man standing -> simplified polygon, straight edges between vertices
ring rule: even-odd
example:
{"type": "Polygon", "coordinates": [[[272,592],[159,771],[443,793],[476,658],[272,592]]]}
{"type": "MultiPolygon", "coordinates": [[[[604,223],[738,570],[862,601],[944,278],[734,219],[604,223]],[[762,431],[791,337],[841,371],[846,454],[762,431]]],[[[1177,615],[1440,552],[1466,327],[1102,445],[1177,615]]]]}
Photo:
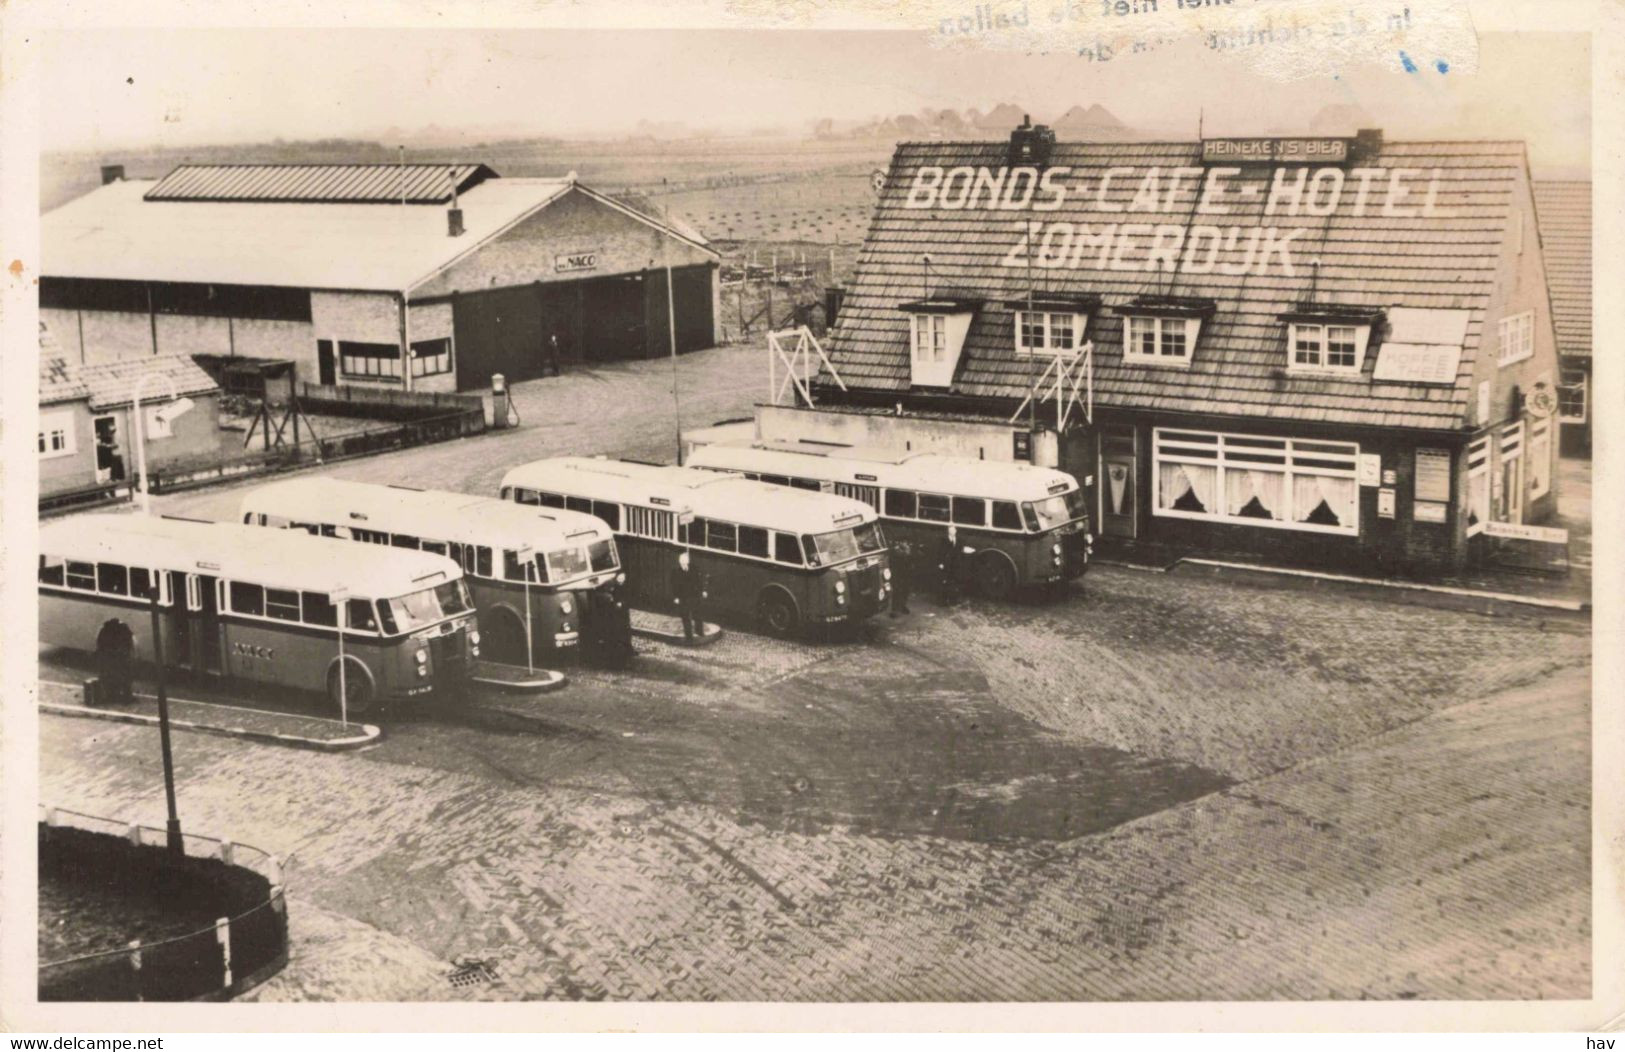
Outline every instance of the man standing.
{"type": "Polygon", "coordinates": [[[549,369],[554,377],[561,376],[560,361],[560,351],[557,333],[550,333],[544,344],[544,355],[542,375],[547,376],[549,369]]]}
{"type": "Polygon", "coordinates": [[[949,525],[939,566],[942,603],[946,606],[954,605],[960,600],[962,592],[963,557],[973,554],[975,550],[967,546],[962,548],[959,542],[956,527],[949,525]]]}
{"type": "Polygon", "coordinates": [[[891,605],[889,616],[893,618],[911,613],[908,602],[912,589],[912,577],[916,569],[912,542],[900,539],[893,544],[891,564],[893,572],[891,583],[891,605]]]}

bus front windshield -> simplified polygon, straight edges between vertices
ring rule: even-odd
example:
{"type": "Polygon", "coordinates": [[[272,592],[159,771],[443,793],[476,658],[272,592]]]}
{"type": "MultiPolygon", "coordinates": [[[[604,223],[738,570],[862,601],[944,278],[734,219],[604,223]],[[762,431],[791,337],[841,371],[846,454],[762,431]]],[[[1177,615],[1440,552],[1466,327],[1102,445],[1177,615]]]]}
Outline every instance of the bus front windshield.
{"type": "Polygon", "coordinates": [[[555,584],[565,583],[589,573],[589,563],[586,549],[579,547],[572,547],[546,553],[546,579],[555,584]]]}
{"type": "Polygon", "coordinates": [[[1085,498],[1081,489],[1075,489],[1068,492],[1023,505],[1029,512],[1027,517],[1029,526],[1036,531],[1041,532],[1056,528],[1067,523],[1085,516],[1085,498]]]}
{"type": "Polygon", "coordinates": [[[466,585],[462,578],[395,598],[381,601],[379,605],[391,625],[385,625],[391,631],[408,632],[434,624],[448,617],[467,612],[472,609],[466,585]]]}
{"type": "Polygon", "coordinates": [[[830,565],[882,550],[885,546],[878,522],[870,522],[851,528],[810,536],[810,561],[815,565],[830,565]]]}

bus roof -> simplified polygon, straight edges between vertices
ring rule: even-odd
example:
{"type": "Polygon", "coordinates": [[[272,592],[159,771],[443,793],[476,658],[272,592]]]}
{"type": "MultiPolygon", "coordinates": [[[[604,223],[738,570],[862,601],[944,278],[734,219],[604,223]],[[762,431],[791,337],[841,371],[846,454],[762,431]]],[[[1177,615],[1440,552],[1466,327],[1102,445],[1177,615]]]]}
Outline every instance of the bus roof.
{"type": "Polygon", "coordinates": [[[330,594],[341,590],[359,598],[393,598],[462,577],[461,568],[449,558],[426,552],[314,537],[302,531],[274,530],[231,523],[202,522],[131,514],[82,516],[46,523],[40,530],[40,552],[67,559],[187,572],[203,571],[223,578],[281,588],[330,594]]]}
{"type": "Polygon", "coordinates": [[[521,487],[677,512],[797,533],[819,533],[876,520],[875,511],[861,501],[826,493],[792,489],[700,469],[594,458],[564,457],[533,462],[510,470],[502,481],[502,487],[521,487]]]}
{"type": "Polygon", "coordinates": [[[600,519],[584,512],[519,505],[492,497],[347,481],[321,476],[280,480],[254,489],[243,498],[239,511],[272,514],[298,522],[336,523],[433,540],[484,545],[516,551],[528,546],[540,554],[613,537],[611,529],[600,519]]]}
{"type": "Polygon", "coordinates": [[[790,442],[721,443],[695,446],[688,459],[691,466],[822,479],[846,483],[1012,501],[1034,501],[1078,487],[1074,477],[1059,470],[1010,461],[995,461],[925,452],[909,452],[870,447],[852,447],[790,442]]]}

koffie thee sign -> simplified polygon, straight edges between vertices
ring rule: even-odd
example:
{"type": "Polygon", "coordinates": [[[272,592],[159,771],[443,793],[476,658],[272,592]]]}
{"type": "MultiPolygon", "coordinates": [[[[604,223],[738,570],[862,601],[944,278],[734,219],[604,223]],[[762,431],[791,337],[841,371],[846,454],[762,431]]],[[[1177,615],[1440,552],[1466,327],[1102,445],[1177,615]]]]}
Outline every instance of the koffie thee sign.
{"type": "Polygon", "coordinates": [[[1075,175],[1073,168],[923,166],[917,170],[902,207],[912,210],[1051,212],[1068,207],[1098,214],[1098,222],[1028,220],[1017,227],[1019,238],[1000,261],[1003,266],[1138,272],[1176,269],[1188,274],[1264,275],[1273,269],[1295,276],[1311,226],[1291,222],[1326,218],[1346,203],[1352,216],[1445,217],[1452,213],[1437,203],[1441,169],[1379,168],[1303,164],[1275,169],[1267,186],[1258,180],[1241,180],[1241,166],[1173,167],[1111,167],[1098,176],[1075,175]],[[1245,211],[1255,215],[1262,198],[1262,215],[1278,221],[1267,226],[1226,223],[1225,216],[1245,211]],[[1188,214],[1187,223],[1135,222],[1135,214],[1188,214]],[[1124,187],[1133,189],[1129,201],[1120,200],[1124,187]]]}

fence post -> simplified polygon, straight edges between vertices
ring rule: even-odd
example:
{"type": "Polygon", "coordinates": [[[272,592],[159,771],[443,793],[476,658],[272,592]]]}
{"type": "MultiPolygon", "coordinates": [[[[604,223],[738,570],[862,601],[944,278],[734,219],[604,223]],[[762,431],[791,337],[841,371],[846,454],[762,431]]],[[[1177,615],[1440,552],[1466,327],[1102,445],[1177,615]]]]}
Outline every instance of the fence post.
{"type": "Polygon", "coordinates": [[[142,846],[142,842],[140,828],[138,824],[132,823],[128,825],[127,836],[132,845],[139,847],[142,846]]]}
{"type": "Polygon", "coordinates": [[[221,917],[216,920],[216,937],[221,947],[223,968],[223,990],[229,990],[232,985],[232,968],[229,931],[230,927],[229,918],[221,917]]]}
{"type": "Polygon", "coordinates": [[[128,945],[131,951],[128,957],[132,970],[135,989],[135,1000],[144,1001],[142,986],[142,964],[141,939],[135,939],[130,941],[128,945]]]}
{"type": "Polygon", "coordinates": [[[219,855],[221,861],[227,865],[234,865],[234,844],[228,840],[221,840],[219,855]]]}

